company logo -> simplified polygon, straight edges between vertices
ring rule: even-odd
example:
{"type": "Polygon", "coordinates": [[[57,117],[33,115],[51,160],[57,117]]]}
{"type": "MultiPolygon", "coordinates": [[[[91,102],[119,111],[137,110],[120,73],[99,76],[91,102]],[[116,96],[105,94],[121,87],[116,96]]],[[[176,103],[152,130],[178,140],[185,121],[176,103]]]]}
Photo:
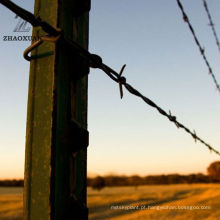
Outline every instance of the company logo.
{"type": "Polygon", "coordinates": [[[29,31],[30,33],[31,28],[30,24],[26,21],[22,19],[17,15],[16,14],[15,18],[17,21],[17,23],[13,31],[16,34],[12,35],[6,35],[2,37],[2,40],[5,41],[31,41],[33,42],[39,39],[39,37],[33,36],[28,34],[29,31]]]}
{"type": "Polygon", "coordinates": [[[28,32],[32,29],[30,28],[32,27],[28,26],[28,22],[18,17],[18,14],[17,16],[16,14],[15,19],[18,19],[18,22],[16,26],[13,31],[14,32],[28,32]]]}

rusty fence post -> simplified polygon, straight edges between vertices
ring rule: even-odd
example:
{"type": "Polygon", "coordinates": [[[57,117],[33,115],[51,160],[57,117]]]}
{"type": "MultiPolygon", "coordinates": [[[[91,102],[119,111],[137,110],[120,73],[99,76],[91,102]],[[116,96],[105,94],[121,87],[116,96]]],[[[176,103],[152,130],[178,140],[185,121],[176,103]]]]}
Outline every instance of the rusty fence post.
{"type": "MultiPolygon", "coordinates": [[[[27,119],[25,167],[24,206],[24,220],[49,219],[54,220],[73,219],[88,220],[88,211],[86,203],[87,149],[88,143],[87,120],[87,77],[89,70],[89,65],[72,50],[61,42],[54,44],[45,42],[35,49],[32,53],[36,58],[31,60],[30,69],[27,119]],[[39,56],[43,54],[48,54],[45,56],[39,56]]],[[[64,37],[76,41],[85,48],[88,49],[88,27],[90,4],[90,0],[35,0],[35,7],[34,12],[36,16],[40,16],[43,20],[54,26],[62,29],[64,37]]],[[[46,34],[38,27],[33,29],[33,36],[42,36],[46,34]]]]}

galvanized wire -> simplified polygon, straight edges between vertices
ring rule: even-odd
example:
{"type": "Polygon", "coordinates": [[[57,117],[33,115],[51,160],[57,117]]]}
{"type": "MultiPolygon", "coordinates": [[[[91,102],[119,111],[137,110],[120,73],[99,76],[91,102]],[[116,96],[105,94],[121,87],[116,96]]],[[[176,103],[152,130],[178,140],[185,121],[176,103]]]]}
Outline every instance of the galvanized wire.
{"type": "MultiPolygon", "coordinates": [[[[125,64],[121,69],[120,73],[118,73],[110,67],[103,63],[101,57],[97,55],[92,54],[77,43],[71,40],[64,38],[62,35],[59,40],[70,47],[81,56],[88,60],[90,63],[90,67],[94,68],[98,68],[102,70],[113,80],[119,84],[120,88],[121,98],[123,97],[123,93],[122,86],[126,88],[128,92],[140,98],[147,104],[155,109],[162,115],[166,117],[169,121],[174,123],[177,128],[182,128],[186,132],[191,135],[192,138],[196,141],[198,141],[207,147],[210,151],[215,153],[220,156],[220,152],[207,143],[196,134],[196,132],[189,129],[184,125],[177,120],[176,116],[173,116],[170,111],[168,113],[148,98],[140,93],[140,92],[126,82],[126,78],[122,76],[123,71],[125,67],[125,64]]],[[[38,17],[37,18],[29,12],[19,7],[13,3],[8,0],[0,0],[0,3],[4,5],[19,16],[29,22],[34,26],[40,26],[46,32],[51,36],[56,36],[61,35],[61,31],[60,31],[53,27],[49,24],[43,21],[38,17]]],[[[188,21],[188,19],[184,12],[183,12],[186,20],[188,21]]],[[[194,34],[193,29],[190,24],[190,26],[194,34]]]]}
{"type": "Polygon", "coordinates": [[[154,108],[162,115],[164,116],[176,125],[177,128],[181,128],[187,132],[189,134],[190,134],[195,141],[198,141],[207,147],[210,151],[214,152],[219,155],[220,155],[220,152],[215,149],[209,144],[207,143],[197,135],[195,131],[192,131],[184,125],[177,120],[176,116],[173,116],[169,110],[169,113],[168,113],[156,104],[151,100],[145,96],[141,94],[141,93],[126,82],[126,78],[124,77],[122,77],[116,72],[104,64],[100,64],[100,66],[96,68],[98,68],[102,69],[105,73],[115,81],[118,83],[121,83],[127,90],[127,91],[136,96],[142,99],[145,103],[154,108]]]}
{"type": "Polygon", "coordinates": [[[186,22],[187,23],[190,30],[194,38],[195,42],[199,49],[205,63],[208,68],[209,72],[209,73],[211,76],[219,93],[220,93],[220,87],[214,74],[210,64],[205,54],[205,50],[201,45],[195,33],[195,31],[184,9],[182,4],[181,4],[180,0],[176,0],[179,7],[182,13],[184,22],[186,22]]]}
{"type": "Polygon", "coordinates": [[[208,5],[206,1],[207,0],[203,0],[203,4],[209,20],[209,24],[212,30],[216,43],[217,46],[220,53],[220,45],[216,30],[215,29],[212,17],[211,18],[211,14],[209,10],[208,5]]]}

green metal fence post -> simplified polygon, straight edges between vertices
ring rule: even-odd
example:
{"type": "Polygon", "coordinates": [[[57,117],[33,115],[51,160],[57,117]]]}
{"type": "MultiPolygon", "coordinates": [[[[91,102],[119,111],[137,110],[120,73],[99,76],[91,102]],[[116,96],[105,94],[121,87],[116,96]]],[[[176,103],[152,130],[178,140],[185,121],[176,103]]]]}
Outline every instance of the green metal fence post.
{"type": "MultiPolygon", "coordinates": [[[[24,220],[53,219],[79,219],[81,220],[88,219],[88,212],[86,206],[86,172],[88,136],[87,130],[87,76],[81,77],[89,72],[89,68],[88,63],[83,60],[65,45],[60,42],[54,44],[45,42],[33,51],[33,55],[50,54],[47,52],[53,52],[53,54],[32,60],[30,66],[27,122],[26,139],[25,172],[24,203],[24,220]]],[[[90,9],[90,0],[35,0],[35,15],[39,16],[44,20],[54,26],[62,29],[64,37],[74,40],[87,49],[88,45],[88,12],[90,9]]],[[[33,36],[46,35],[39,27],[33,30],[33,36]]]]}

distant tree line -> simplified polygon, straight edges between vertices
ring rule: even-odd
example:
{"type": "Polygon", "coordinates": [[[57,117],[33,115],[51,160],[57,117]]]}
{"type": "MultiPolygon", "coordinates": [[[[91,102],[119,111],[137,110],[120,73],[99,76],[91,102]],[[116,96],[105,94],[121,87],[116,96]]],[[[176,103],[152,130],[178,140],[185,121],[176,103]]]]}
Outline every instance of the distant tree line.
{"type": "MultiPolygon", "coordinates": [[[[87,177],[87,186],[89,186],[95,189],[99,190],[107,186],[111,187],[112,186],[134,186],[145,185],[174,184],[178,184],[185,183],[189,184],[194,183],[220,183],[220,161],[216,161],[216,162],[211,163],[207,169],[208,176],[201,173],[196,174],[182,175],[178,174],[160,175],[151,175],[143,177],[137,176],[139,175],[127,176],[118,176],[114,175],[104,176],[99,176],[92,178],[87,177]]],[[[24,186],[24,181],[22,180],[0,180],[0,186],[24,186]]]]}
{"type": "Polygon", "coordinates": [[[113,175],[101,177],[102,176],[98,176],[94,178],[88,178],[87,181],[87,185],[92,187],[94,189],[100,190],[106,186],[135,186],[144,185],[175,184],[179,184],[183,183],[187,184],[198,183],[220,183],[220,161],[216,161],[212,163],[211,163],[207,169],[208,176],[201,173],[196,174],[182,175],[178,174],[160,175],[150,175],[145,177],[141,177],[137,175],[129,176],[115,176],[113,175]]]}
{"type": "Polygon", "coordinates": [[[3,187],[5,186],[10,187],[23,187],[24,185],[24,180],[20,179],[21,180],[12,179],[14,180],[0,180],[0,186],[3,187]]]}
{"type": "Polygon", "coordinates": [[[170,184],[174,184],[189,183],[187,184],[196,183],[215,183],[220,182],[220,179],[215,178],[210,176],[199,173],[199,174],[182,175],[178,174],[160,175],[152,175],[144,177],[141,177],[137,175],[131,176],[105,176],[103,177],[99,176],[92,178],[88,178],[87,181],[87,185],[90,186],[95,189],[101,189],[106,186],[130,186],[149,185],[170,184]]]}
{"type": "MultiPolygon", "coordinates": [[[[220,178],[217,178],[212,176],[206,175],[200,173],[198,174],[182,175],[178,174],[160,175],[151,175],[143,177],[137,176],[139,175],[127,176],[116,176],[112,175],[106,176],[99,176],[92,178],[88,177],[87,180],[87,185],[92,187],[95,189],[100,189],[106,186],[130,186],[149,185],[170,184],[174,184],[189,183],[187,184],[196,183],[216,183],[220,182],[220,178]]],[[[19,187],[20,185],[20,187],[24,186],[24,181],[22,180],[0,180],[0,186],[19,187]]]]}

